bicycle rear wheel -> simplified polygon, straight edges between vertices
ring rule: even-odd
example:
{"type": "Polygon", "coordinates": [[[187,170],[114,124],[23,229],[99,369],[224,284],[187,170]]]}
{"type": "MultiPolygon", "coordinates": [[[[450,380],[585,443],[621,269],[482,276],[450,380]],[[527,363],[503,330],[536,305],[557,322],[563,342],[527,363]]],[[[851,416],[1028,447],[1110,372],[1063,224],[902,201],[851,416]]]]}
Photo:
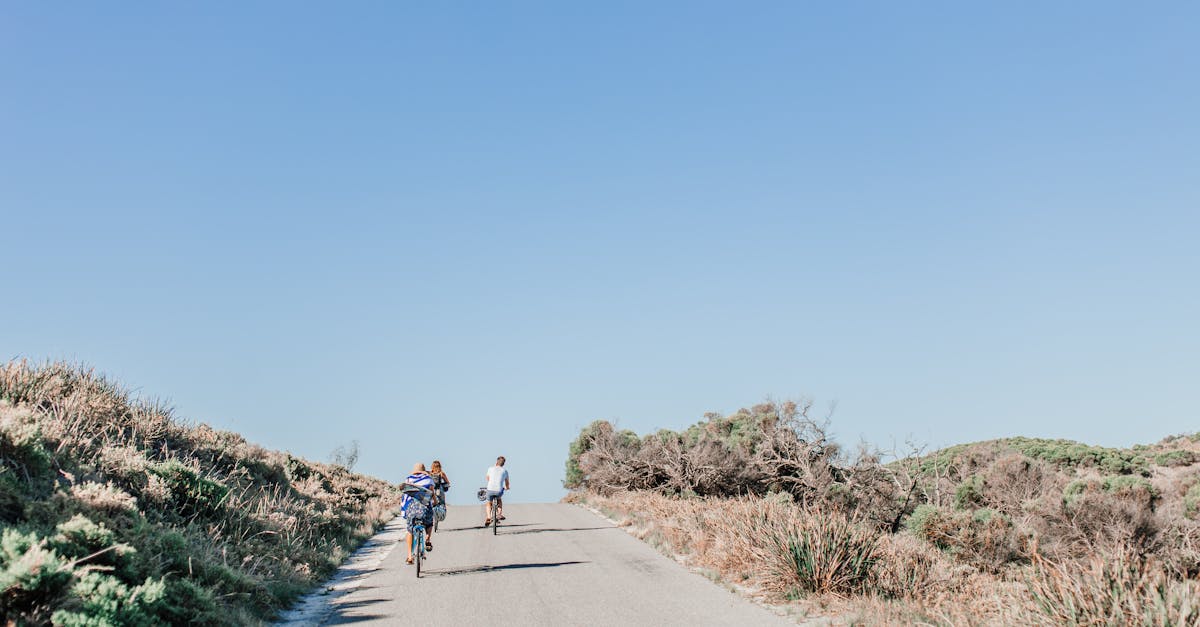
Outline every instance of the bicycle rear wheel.
{"type": "Polygon", "coordinates": [[[419,580],[421,576],[421,570],[425,549],[425,533],[423,528],[418,530],[413,535],[415,563],[416,569],[416,576],[419,580]]]}

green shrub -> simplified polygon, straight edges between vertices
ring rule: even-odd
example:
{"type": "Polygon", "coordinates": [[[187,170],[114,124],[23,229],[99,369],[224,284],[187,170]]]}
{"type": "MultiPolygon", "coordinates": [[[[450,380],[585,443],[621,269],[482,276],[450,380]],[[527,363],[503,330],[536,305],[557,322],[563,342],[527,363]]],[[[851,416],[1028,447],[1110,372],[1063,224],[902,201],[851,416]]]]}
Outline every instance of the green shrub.
{"type": "Polygon", "coordinates": [[[58,533],[47,540],[48,546],[65,558],[70,558],[88,566],[101,566],[116,570],[123,574],[130,558],[136,551],[129,545],[116,542],[115,533],[102,524],[98,524],[83,515],[76,515],[69,520],[59,524],[56,528],[58,533]]]}
{"type": "Polygon", "coordinates": [[[0,467],[0,523],[14,523],[24,518],[25,505],[28,499],[24,489],[19,481],[15,476],[12,469],[0,467]]]}
{"type": "Polygon", "coordinates": [[[285,470],[290,481],[302,481],[307,479],[313,475],[314,471],[312,467],[304,460],[296,458],[289,454],[285,460],[285,470]]]}
{"type": "Polygon", "coordinates": [[[187,519],[210,516],[219,513],[229,492],[227,487],[215,481],[199,476],[195,471],[179,462],[174,460],[154,465],[149,468],[150,472],[164,480],[170,492],[171,504],[180,515],[187,519]]]}
{"type": "Polygon", "coordinates": [[[926,531],[931,522],[937,517],[940,510],[936,506],[929,504],[922,504],[917,506],[906,522],[907,529],[918,537],[926,538],[926,531]]]}
{"type": "Polygon", "coordinates": [[[926,504],[918,507],[907,521],[908,528],[915,536],[948,553],[957,560],[985,570],[998,571],[1003,565],[1023,558],[1012,520],[992,509],[981,509],[971,512],[939,508],[926,504]]]}
{"type": "Polygon", "coordinates": [[[45,445],[40,428],[36,423],[17,418],[0,422],[0,472],[11,472],[20,477],[27,491],[36,494],[42,494],[53,488],[54,473],[51,454],[45,445]]]}
{"type": "Polygon", "coordinates": [[[55,612],[52,619],[55,624],[64,627],[148,627],[161,624],[157,617],[163,599],[165,586],[161,580],[149,580],[138,586],[130,588],[112,576],[96,572],[88,572],[79,578],[72,591],[77,600],[71,609],[62,609],[55,612]]]}
{"type": "Polygon", "coordinates": [[[1188,466],[1197,462],[1200,458],[1195,452],[1188,450],[1175,450],[1158,454],[1154,458],[1154,463],[1160,466],[1173,467],[1188,466]]]}
{"type": "Polygon", "coordinates": [[[957,487],[955,493],[955,503],[958,508],[963,509],[973,509],[984,504],[984,492],[985,484],[983,478],[978,475],[973,475],[957,487]]]}
{"type": "Polygon", "coordinates": [[[579,458],[591,448],[593,438],[603,429],[610,426],[606,421],[598,420],[593,422],[583,429],[578,437],[570,443],[568,457],[566,461],[566,469],[565,478],[563,483],[565,488],[578,488],[583,484],[584,474],[579,465],[579,458]]]}
{"type": "Polygon", "coordinates": [[[975,510],[972,514],[972,520],[974,523],[985,524],[989,523],[994,517],[1003,516],[994,510],[985,508],[975,510]]]}
{"type": "Polygon", "coordinates": [[[1149,464],[1145,457],[1135,451],[1088,445],[1069,440],[1053,440],[1017,437],[999,441],[1033,458],[1041,459],[1062,467],[1094,467],[1111,474],[1149,474],[1149,464]]]}
{"type": "Polygon", "coordinates": [[[1064,489],[1064,501],[1069,505],[1073,504],[1080,496],[1091,490],[1097,490],[1150,506],[1160,497],[1159,492],[1149,481],[1141,477],[1125,475],[1108,476],[1098,480],[1094,479],[1081,479],[1073,481],[1064,489]]]}
{"type": "Polygon", "coordinates": [[[65,597],[74,575],[73,567],[69,560],[62,558],[53,550],[46,548],[44,541],[34,532],[24,533],[12,528],[6,528],[0,535],[0,617],[5,617],[18,623],[42,623],[49,617],[45,615],[65,597]]]}
{"type": "Polygon", "coordinates": [[[1183,502],[1185,509],[1185,516],[1195,519],[1200,512],[1200,481],[1190,487],[1185,494],[1183,502]]]}
{"type": "Polygon", "coordinates": [[[224,622],[229,622],[228,618],[223,620],[211,591],[189,579],[181,578],[170,578],[166,582],[162,601],[158,610],[158,614],[166,624],[175,625],[185,624],[206,625],[220,624],[224,622]]]}

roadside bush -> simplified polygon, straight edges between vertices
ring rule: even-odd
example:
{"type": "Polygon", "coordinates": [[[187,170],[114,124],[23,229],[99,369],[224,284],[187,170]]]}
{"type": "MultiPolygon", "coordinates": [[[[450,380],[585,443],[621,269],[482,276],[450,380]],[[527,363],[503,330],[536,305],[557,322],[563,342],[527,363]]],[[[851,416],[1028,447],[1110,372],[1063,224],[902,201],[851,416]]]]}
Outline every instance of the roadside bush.
{"type": "Polygon", "coordinates": [[[1155,455],[1154,459],[1154,463],[1159,466],[1172,467],[1188,466],[1200,461],[1200,457],[1192,450],[1179,449],[1165,452],[1155,455]]]}
{"type": "Polygon", "coordinates": [[[45,542],[35,532],[24,533],[8,527],[0,535],[0,615],[14,621],[36,624],[45,622],[58,604],[65,596],[74,576],[72,563],[45,546],[45,542]]]}
{"type": "Polygon", "coordinates": [[[1096,468],[1108,474],[1149,474],[1149,464],[1144,456],[1135,451],[1088,445],[1068,440],[1050,440],[1018,437],[1000,441],[1018,450],[1031,458],[1038,459],[1069,468],[1096,468]]]}
{"type": "Polygon", "coordinates": [[[1022,559],[1024,551],[1013,524],[1008,517],[989,509],[981,509],[970,512],[923,505],[917,509],[909,520],[908,527],[915,536],[946,552],[957,560],[989,572],[998,572],[1005,564],[1022,559]]]}
{"type": "Polygon", "coordinates": [[[174,460],[150,466],[149,471],[163,480],[170,495],[170,505],[173,510],[185,519],[218,514],[229,491],[227,487],[217,482],[199,476],[197,472],[177,461],[174,460]]]}
{"type": "Polygon", "coordinates": [[[1096,555],[1083,563],[1058,563],[1043,559],[1035,559],[1032,574],[1028,577],[1026,602],[1019,614],[1019,620],[1025,624],[1053,626],[1179,626],[1200,624],[1200,582],[1169,580],[1160,564],[1130,554],[1096,555]]]}
{"type": "Polygon", "coordinates": [[[907,534],[884,535],[879,543],[878,557],[872,576],[870,590],[889,598],[925,600],[932,596],[936,588],[946,586],[946,579],[938,571],[944,569],[939,555],[915,537],[907,534]]]}
{"type": "Polygon", "coordinates": [[[71,486],[69,492],[74,499],[90,509],[107,514],[133,513],[137,511],[137,501],[135,497],[110,484],[102,484],[94,482],[88,482],[71,486]]]}
{"type": "Polygon", "coordinates": [[[10,469],[0,467],[0,524],[9,524],[17,522],[23,518],[27,498],[23,487],[10,469]]]}
{"type": "Polygon", "coordinates": [[[89,572],[82,575],[72,589],[77,601],[71,604],[75,609],[61,609],[53,613],[52,619],[55,624],[62,627],[90,627],[111,626],[148,627],[161,624],[158,615],[164,596],[164,584],[160,581],[148,581],[138,586],[130,588],[113,577],[95,572],[89,572]]]}
{"type": "Polygon", "coordinates": [[[607,421],[595,421],[583,430],[568,450],[566,486],[604,493],[622,490],[653,490],[672,495],[691,493],[700,496],[740,496],[787,492],[800,504],[855,507],[854,497],[866,491],[846,489],[854,475],[851,461],[844,459],[840,448],[827,437],[823,426],[807,417],[812,404],[765,403],[724,416],[711,414],[682,432],[664,430],[641,437],[632,431],[619,430],[607,421]]]}
{"type": "Polygon", "coordinates": [[[177,577],[165,580],[162,598],[158,608],[158,614],[165,623],[172,625],[188,624],[211,625],[234,622],[228,611],[220,612],[211,590],[200,585],[190,579],[177,577]]]}
{"type": "Polygon", "coordinates": [[[1174,579],[1200,579],[1200,523],[1186,518],[1174,518],[1165,522],[1156,539],[1152,554],[1155,559],[1160,560],[1174,579]]]}
{"type": "Polygon", "coordinates": [[[1006,453],[999,456],[986,467],[980,475],[983,482],[983,495],[976,506],[995,509],[1011,517],[1020,517],[1027,511],[1031,503],[1051,494],[1060,494],[1062,490],[1062,479],[1060,473],[1046,462],[1028,457],[1020,453],[1006,453]]]}
{"type": "Polygon", "coordinates": [[[978,507],[982,507],[985,503],[985,483],[983,479],[980,475],[972,475],[971,477],[959,485],[955,492],[955,503],[958,508],[963,509],[974,509],[978,507]]]}
{"type": "Polygon", "coordinates": [[[1197,482],[1188,489],[1184,497],[1185,513],[1187,517],[1195,519],[1200,512],[1200,482],[1197,482]]]}
{"type": "Polygon", "coordinates": [[[14,480],[19,483],[25,496],[34,496],[44,494],[53,487],[52,455],[45,445],[41,430],[30,412],[15,410],[4,400],[0,400],[0,477],[10,473],[14,480]]]}
{"type": "Polygon", "coordinates": [[[761,532],[764,536],[764,546],[758,552],[775,577],[776,586],[782,586],[790,593],[796,592],[844,596],[864,591],[879,556],[879,532],[855,522],[840,513],[792,509],[792,515],[782,519],[769,520],[761,532]]]}
{"type": "Polygon", "coordinates": [[[1064,501],[1069,505],[1077,501],[1079,497],[1091,491],[1102,491],[1135,503],[1144,508],[1151,509],[1159,496],[1158,490],[1146,479],[1133,476],[1109,476],[1102,479],[1080,479],[1069,484],[1064,492],[1064,501]]]}
{"type": "Polygon", "coordinates": [[[913,533],[915,536],[923,538],[927,537],[927,529],[931,528],[932,524],[939,513],[940,509],[934,505],[928,504],[920,504],[914,511],[907,520],[906,525],[909,531],[913,533]]]}
{"type": "Polygon", "coordinates": [[[1158,493],[1149,483],[1139,478],[1124,477],[1117,481],[1089,479],[1075,482],[1068,486],[1059,507],[1041,512],[1045,533],[1051,534],[1050,539],[1063,548],[1053,552],[1060,558],[1070,556],[1079,557],[1117,551],[1124,547],[1139,547],[1146,550],[1152,547],[1160,531],[1160,521],[1152,508],[1158,493]]]}

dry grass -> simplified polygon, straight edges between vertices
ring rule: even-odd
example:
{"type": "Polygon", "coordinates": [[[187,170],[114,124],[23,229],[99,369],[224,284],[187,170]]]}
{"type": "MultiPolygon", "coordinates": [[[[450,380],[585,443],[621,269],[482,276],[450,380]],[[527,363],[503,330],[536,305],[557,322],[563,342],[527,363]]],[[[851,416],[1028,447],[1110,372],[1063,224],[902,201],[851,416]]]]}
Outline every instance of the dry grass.
{"type": "Polygon", "coordinates": [[[1190,626],[1200,624],[1200,582],[1173,580],[1156,560],[1133,554],[1097,556],[1081,562],[1058,562],[1036,557],[1034,567],[1028,577],[1027,595],[1018,614],[1023,623],[1034,625],[1059,626],[1117,627],[1127,625],[1190,626]]]}
{"type": "MultiPolygon", "coordinates": [[[[649,492],[626,492],[607,495],[576,493],[569,498],[600,510],[643,539],[695,569],[719,575],[723,580],[774,603],[800,603],[804,613],[838,617],[836,624],[855,624],[855,620],[872,620],[871,624],[888,623],[898,617],[932,617],[959,614],[975,616],[954,605],[965,591],[997,583],[994,578],[975,576],[943,555],[906,534],[892,536],[837,513],[811,510],[779,497],[703,498],[682,499],[649,492]]],[[[938,624],[981,624],[928,618],[938,624]]],[[[995,614],[999,608],[993,603],[982,615],[995,614]]]]}
{"type": "Polygon", "coordinates": [[[835,625],[1055,625],[1102,626],[1133,625],[1156,626],[1200,624],[1200,584],[1175,578],[1157,560],[1114,553],[1077,561],[1056,562],[1044,557],[1033,547],[1031,561],[996,570],[965,562],[908,532],[892,534],[837,513],[802,507],[780,497],[680,498],[645,491],[602,494],[575,492],[567,499],[596,508],[641,538],[700,572],[740,587],[746,593],[774,603],[795,605],[803,616],[824,615],[835,625]]]}
{"type": "MultiPolygon", "coordinates": [[[[387,519],[397,499],[393,487],[384,482],[253,445],[236,434],[183,423],[162,403],[134,398],[119,385],[91,371],[64,364],[38,366],[19,361],[0,366],[0,523],[17,551],[27,539],[34,546],[0,560],[0,576],[53,544],[57,527],[79,515],[104,531],[100,536],[137,550],[99,575],[112,579],[100,586],[82,571],[66,569],[67,583],[30,580],[0,592],[0,611],[15,619],[38,622],[54,614],[66,622],[73,614],[103,618],[117,624],[136,622],[222,624],[256,623],[268,618],[336,567],[342,558],[387,519]],[[130,595],[119,591],[145,585],[162,587],[161,594],[130,595]]],[[[63,544],[54,555],[65,560],[73,548],[63,544]]]]}

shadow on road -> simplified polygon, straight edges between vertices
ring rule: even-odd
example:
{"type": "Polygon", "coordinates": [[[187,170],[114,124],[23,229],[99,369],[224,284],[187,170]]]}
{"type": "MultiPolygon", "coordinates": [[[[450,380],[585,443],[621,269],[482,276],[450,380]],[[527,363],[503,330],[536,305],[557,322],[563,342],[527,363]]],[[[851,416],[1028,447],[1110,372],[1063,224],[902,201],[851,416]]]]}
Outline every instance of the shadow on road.
{"type": "Polygon", "coordinates": [[[443,576],[452,576],[481,573],[509,570],[536,568],[548,568],[571,565],[590,563],[583,561],[567,561],[563,562],[531,563],[521,563],[502,565],[488,565],[442,571],[432,570],[427,571],[430,575],[443,576]]]}
{"type": "Polygon", "coordinates": [[[319,624],[324,625],[333,625],[350,624],[362,622],[387,620],[392,617],[381,614],[368,614],[352,616],[346,616],[336,612],[324,621],[319,624]]]}
{"type": "MultiPolygon", "coordinates": [[[[459,532],[463,531],[480,530],[485,528],[481,523],[477,525],[465,527],[445,528],[438,528],[440,529],[431,536],[435,539],[438,534],[459,532]]],[[[542,523],[533,523],[511,524],[502,523],[500,528],[502,532],[505,528],[516,527],[526,527],[538,525],[542,523]]]]}
{"type": "Polygon", "coordinates": [[[585,531],[609,529],[618,529],[617,527],[611,526],[572,528],[551,528],[529,529],[508,532],[506,533],[502,525],[499,535],[511,535],[530,534],[552,532],[566,532],[585,531]]]}

